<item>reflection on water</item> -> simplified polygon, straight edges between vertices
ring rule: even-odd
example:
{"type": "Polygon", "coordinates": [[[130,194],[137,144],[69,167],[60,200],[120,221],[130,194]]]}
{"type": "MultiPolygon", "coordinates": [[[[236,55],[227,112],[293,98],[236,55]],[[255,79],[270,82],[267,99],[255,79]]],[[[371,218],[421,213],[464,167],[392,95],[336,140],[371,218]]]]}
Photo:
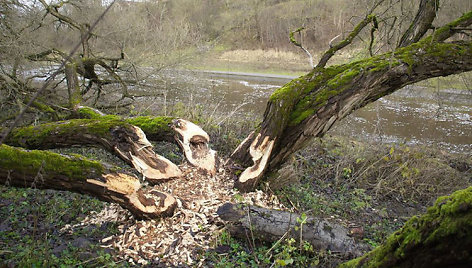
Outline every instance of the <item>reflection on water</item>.
{"type": "MultiPolygon", "coordinates": [[[[330,132],[336,134],[346,135],[362,139],[411,144],[435,145],[450,151],[468,153],[472,153],[472,94],[468,92],[462,92],[451,90],[436,93],[413,86],[410,86],[356,111],[337,124],[330,132]]],[[[234,75],[230,76],[206,74],[184,73],[172,73],[173,81],[168,87],[166,98],[166,105],[170,107],[178,102],[190,105],[201,104],[204,110],[230,112],[237,108],[237,114],[254,114],[254,118],[261,118],[264,111],[267,99],[273,91],[287,82],[287,78],[268,78],[241,76],[234,75]]],[[[162,105],[162,98],[154,101],[155,109],[162,105]]]]}

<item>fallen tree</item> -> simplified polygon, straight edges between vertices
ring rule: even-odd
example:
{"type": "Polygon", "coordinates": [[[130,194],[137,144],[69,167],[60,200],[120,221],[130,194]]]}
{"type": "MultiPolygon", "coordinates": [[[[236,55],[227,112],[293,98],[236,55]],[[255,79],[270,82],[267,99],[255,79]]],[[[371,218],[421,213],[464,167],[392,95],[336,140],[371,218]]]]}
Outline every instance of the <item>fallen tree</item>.
{"type": "Polygon", "coordinates": [[[96,161],[92,161],[80,156],[66,156],[46,151],[30,151],[1,144],[0,151],[0,184],[18,187],[30,187],[44,189],[66,190],[90,195],[104,201],[114,202],[129,210],[136,218],[154,218],[172,214],[176,206],[176,199],[169,195],[150,188],[142,188],[139,179],[131,175],[113,171],[113,167],[108,167],[96,161]]]}
{"type": "MultiPolygon", "coordinates": [[[[292,81],[274,92],[268,101],[263,121],[238,147],[231,156],[229,161],[242,167],[243,171],[234,185],[242,191],[251,191],[257,186],[261,178],[270,170],[276,170],[289,156],[302,147],[313,137],[321,137],[338,121],[353,111],[370,103],[407,85],[433,77],[444,76],[472,70],[472,43],[469,39],[447,41],[472,24],[472,11],[468,12],[461,17],[433,31],[428,35],[437,10],[437,0],[422,0],[418,14],[409,31],[395,50],[350,63],[326,67],[329,60],[336,52],[350,44],[363,28],[372,23],[376,28],[378,21],[373,13],[367,15],[346,38],[326,51],[315,68],[308,74],[292,81]]],[[[113,151],[139,169],[146,169],[159,158],[150,150],[148,141],[142,141],[144,136],[136,126],[140,127],[150,137],[157,139],[173,139],[174,135],[178,137],[178,143],[191,163],[211,174],[215,174],[215,153],[208,148],[209,136],[205,133],[201,133],[194,124],[181,120],[147,118],[122,119],[118,117],[102,115],[94,111],[88,113],[77,106],[78,102],[71,98],[70,105],[81,115],[88,118],[72,120],[16,129],[7,138],[8,143],[29,148],[50,148],[54,146],[89,145],[99,145],[113,151]],[[146,159],[146,166],[141,164],[146,159]]],[[[30,152],[2,145],[3,155],[0,165],[2,182],[13,186],[63,189],[90,194],[105,200],[119,203],[132,211],[139,217],[151,217],[170,214],[174,203],[170,197],[165,197],[163,207],[138,192],[141,188],[137,179],[117,174],[98,163],[93,165],[81,158],[52,155],[38,151],[30,152]],[[70,171],[63,164],[70,160],[82,167],[70,171]],[[37,187],[38,177],[42,185],[37,187]],[[145,203],[149,201],[151,209],[145,203]]],[[[295,224],[287,213],[250,207],[246,212],[236,207],[226,205],[219,210],[222,218],[229,216],[236,225],[235,230],[252,231],[251,222],[257,217],[256,231],[261,233],[260,238],[273,240],[285,234],[296,235],[290,228],[295,224]]],[[[322,220],[311,219],[301,240],[310,241],[319,247],[356,253],[359,248],[342,227],[330,225],[322,220]]],[[[461,229],[454,229],[452,237],[469,241],[470,234],[461,237],[461,229]]],[[[407,234],[403,241],[421,241],[424,237],[411,237],[407,234]]],[[[76,80],[72,69],[71,83],[76,80]]],[[[446,223],[449,218],[439,218],[446,223]]],[[[160,171],[160,165],[154,167],[160,171]]],[[[90,62],[94,67],[97,62],[90,62]]]]}
{"type": "Polygon", "coordinates": [[[44,149],[59,148],[79,145],[86,146],[99,146],[115,154],[134,167],[142,174],[147,181],[154,183],[180,177],[182,173],[175,164],[154,152],[152,144],[148,141],[144,132],[141,127],[156,141],[175,141],[180,145],[186,157],[191,164],[214,175],[216,171],[216,153],[207,146],[210,139],[207,133],[194,124],[186,120],[169,117],[139,117],[123,119],[117,116],[104,116],[94,116],[95,119],[74,119],[18,128],[14,129],[6,139],[5,143],[13,146],[17,146],[29,149],[44,149]]]}
{"type": "MultiPolygon", "coordinates": [[[[9,145],[22,147],[29,149],[48,149],[74,146],[78,145],[87,146],[100,146],[112,152],[131,165],[139,172],[143,175],[145,179],[151,183],[156,183],[162,181],[180,177],[182,173],[178,167],[173,163],[165,158],[155,153],[152,146],[141,129],[122,120],[106,117],[98,119],[76,119],[64,121],[60,121],[32,126],[17,128],[12,131],[5,141],[9,145]]],[[[158,118],[155,120],[160,122],[167,119],[158,118]]],[[[162,139],[167,139],[170,137],[162,137],[162,139]]]]}
{"type": "Polygon", "coordinates": [[[300,242],[305,241],[313,245],[315,249],[321,249],[328,250],[332,252],[340,252],[349,256],[359,256],[369,247],[361,242],[356,241],[349,229],[340,224],[324,219],[316,218],[289,212],[272,210],[260,207],[237,204],[226,203],[219,208],[217,212],[220,218],[225,221],[227,230],[233,235],[243,239],[252,238],[259,241],[266,241],[271,242],[276,241],[282,238],[294,238],[300,242]]]}

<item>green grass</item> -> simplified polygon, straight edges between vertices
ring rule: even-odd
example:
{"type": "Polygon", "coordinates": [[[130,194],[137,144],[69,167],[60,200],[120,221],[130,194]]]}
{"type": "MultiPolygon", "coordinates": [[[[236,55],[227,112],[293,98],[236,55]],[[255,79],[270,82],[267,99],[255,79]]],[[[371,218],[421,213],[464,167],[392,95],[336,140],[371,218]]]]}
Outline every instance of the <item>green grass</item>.
{"type": "Polygon", "coordinates": [[[0,218],[2,219],[0,233],[0,263],[21,267],[79,267],[102,266],[110,267],[123,266],[113,256],[113,251],[105,250],[99,246],[99,240],[116,233],[117,229],[113,224],[100,226],[90,225],[74,229],[72,233],[60,231],[68,224],[77,224],[93,211],[99,211],[104,207],[104,203],[93,198],[73,193],[48,190],[44,191],[34,189],[8,188],[1,186],[0,191],[0,218]]]}
{"type": "Polygon", "coordinates": [[[307,243],[302,243],[301,249],[298,243],[292,238],[279,241],[269,244],[258,244],[249,246],[245,241],[231,237],[227,231],[223,230],[219,235],[213,249],[204,254],[206,266],[223,268],[236,267],[311,267],[318,266],[323,267],[330,266],[341,261],[339,260],[333,262],[332,254],[328,251],[315,251],[311,245],[307,243]]]}

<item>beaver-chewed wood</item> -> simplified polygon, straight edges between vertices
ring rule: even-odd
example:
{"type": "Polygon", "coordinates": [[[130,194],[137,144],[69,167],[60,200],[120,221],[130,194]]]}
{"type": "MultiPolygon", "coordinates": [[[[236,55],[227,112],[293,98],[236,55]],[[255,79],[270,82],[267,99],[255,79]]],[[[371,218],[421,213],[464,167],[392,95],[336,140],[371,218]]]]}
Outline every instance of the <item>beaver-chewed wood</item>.
{"type": "Polygon", "coordinates": [[[216,151],[210,149],[209,145],[210,139],[208,134],[203,129],[189,121],[182,119],[177,119],[173,121],[173,128],[176,133],[176,139],[190,164],[212,175],[216,174],[216,151]]]}
{"type": "Polygon", "coordinates": [[[0,184],[9,186],[46,189],[66,190],[93,196],[104,201],[117,203],[129,211],[136,217],[141,219],[150,218],[155,218],[172,215],[177,203],[174,197],[168,194],[160,192],[152,188],[143,188],[138,178],[128,174],[118,172],[96,161],[92,161],[78,155],[68,156],[46,151],[33,150],[31,151],[6,145],[0,145],[0,184]]]}
{"type": "Polygon", "coordinates": [[[14,129],[10,135],[6,138],[6,143],[13,146],[18,146],[29,149],[47,149],[73,146],[77,145],[100,146],[114,153],[137,169],[142,174],[145,179],[151,183],[155,183],[183,176],[181,170],[172,162],[154,152],[153,147],[139,127],[134,126],[123,120],[103,117],[95,119],[74,119],[18,128],[14,129]]]}

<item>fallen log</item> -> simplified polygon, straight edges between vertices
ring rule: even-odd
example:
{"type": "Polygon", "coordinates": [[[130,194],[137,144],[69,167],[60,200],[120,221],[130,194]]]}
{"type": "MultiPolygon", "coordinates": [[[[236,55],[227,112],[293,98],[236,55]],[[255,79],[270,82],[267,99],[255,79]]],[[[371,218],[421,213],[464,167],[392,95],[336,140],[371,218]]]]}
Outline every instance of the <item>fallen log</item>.
{"type": "Polygon", "coordinates": [[[138,127],[142,129],[148,139],[154,141],[162,141],[175,142],[174,137],[175,133],[172,127],[173,121],[177,118],[169,116],[139,116],[135,117],[125,118],[115,115],[107,115],[100,111],[96,109],[90,107],[84,106],[80,106],[77,110],[75,116],[81,119],[108,119],[121,120],[138,127]]]}
{"type": "Polygon", "coordinates": [[[141,129],[128,123],[125,121],[106,117],[98,119],[75,119],[64,121],[60,121],[32,126],[17,128],[13,130],[7,138],[5,143],[11,145],[31,149],[45,149],[66,147],[79,145],[96,146],[100,146],[114,153],[137,169],[150,183],[155,183],[179,177],[183,174],[178,167],[170,161],[154,152],[150,143],[141,129]]]}
{"type": "Polygon", "coordinates": [[[150,188],[146,189],[142,187],[138,179],[132,175],[116,172],[97,161],[92,161],[80,156],[67,156],[45,151],[34,150],[30,151],[2,144],[0,148],[0,183],[7,186],[40,188],[47,189],[66,190],[90,195],[104,201],[117,203],[129,211],[136,217],[141,219],[148,218],[155,218],[172,214],[177,204],[175,198],[169,195],[150,188]]]}
{"type": "Polygon", "coordinates": [[[348,229],[341,225],[327,220],[310,217],[305,218],[298,214],[282,211],[272,210],[260,207],[227,203],[218,208],[217,213],[221,219],[227,223],[227,228],[231,234],[237,237],[244,238],[252,237],[257,240],[271,242],[279,240],[282,236],[291,237],[299,241],[302,240],[310,243],[317,249],[324,249],[333,252],[340,252],[349,256],[359,256],[368,249],[368,246],[360,242],[356,241],[354,237],[351,237],[348,229]]]}
{"type": "Polygon", "coordinates": [[[212,175],[216,174],[216,166],[217,162],[216,151],[212,150],[209,145],[210,140],[209,136],[203,129],[189,121],[167,116],[159,116],[155,117],[147,116],[141,116],[128,118],[124,118],[114,115],[107,115],[96,109],[84,106],[80,106],[76,113],[80,118],[99,119],[103,119],[107,118],[112,119],[121,120],[138,127],[142,129],[148,139],[155,141],[162,141],[177,142],[184,153],[187,160],[190,164],[212,175]]]}

